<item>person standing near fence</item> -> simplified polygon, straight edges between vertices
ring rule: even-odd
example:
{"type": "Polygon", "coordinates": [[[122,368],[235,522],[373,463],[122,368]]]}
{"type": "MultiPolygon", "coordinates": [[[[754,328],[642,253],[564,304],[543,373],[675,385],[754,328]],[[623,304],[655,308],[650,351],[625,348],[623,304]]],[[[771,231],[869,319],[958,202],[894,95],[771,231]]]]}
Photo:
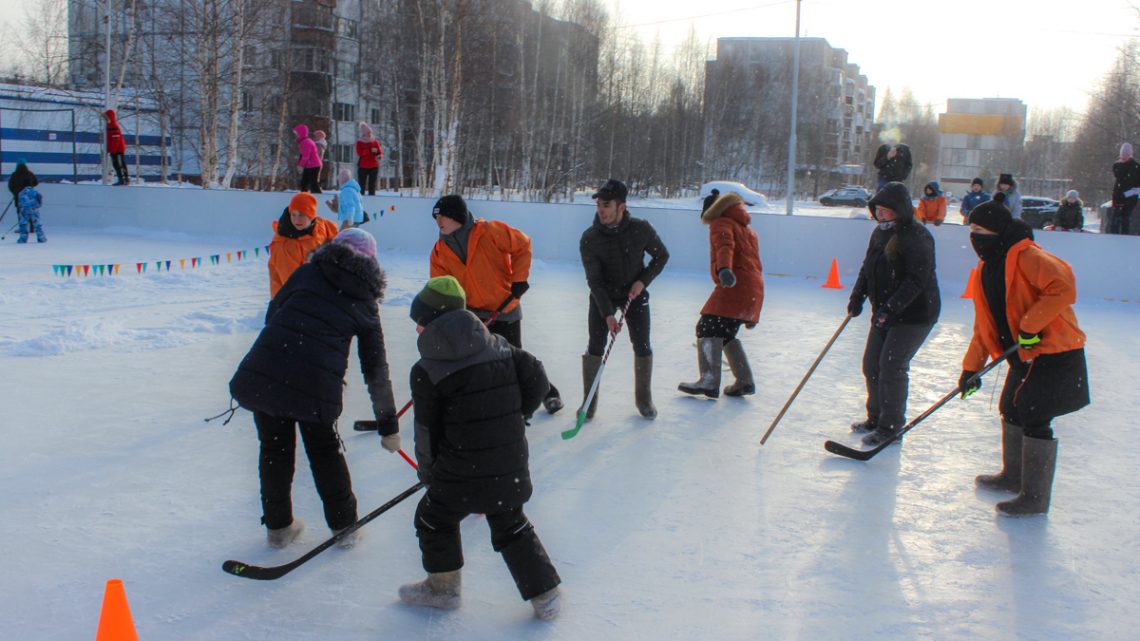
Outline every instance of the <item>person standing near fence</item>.
{"type": "Polygon", "coordinates": [[[359,137],[355,145],[355,151],[358,158],[357,164],[358,170],[358,181],[363,192],[371,196],[375,196],[379,162],[384,156],[379,142],[375,139],[373,131],[368,123],[361,121],[359,125],[359,137]]]}
{"type": "Polygon", "coordinates": [[[299,189],[303,192],[322,193],[319,183],[319,176],[322,165],[317,145],[309,136],[309,129],[305,124],[295,126],[294,131],[299,151],[298,166],[301,170],[299,189]]]}
{"type": "Polygon", "coordinates": [[[38,186],[38,180],[34,173],[27,167],[25,158],[19,158],[15,169],[8,179],[8,188],[13,198],[14,205],[18,214],[20,210],[19,193],[26,187],[34,187],[38,186]]]}
{"type": "Polygon", "coordinates": [[[1133,146],[1127,142],[1120,145],[1119,160],[1113,164],[1114,183],[1112,195],[1112,213],[1108,233],[1121,234],[1126,235],[1130,233],[1132,215],[1140,198],[1140,166],[1133,156],[1133,146]]]}
{"type": "Polygon", "coordinates": [[[106,150],[111,160],[117,179],[116,185],[128,185],[130,180],[125,159],[126,143],[115,113],[114,109],[107,109],[103,115],[106,122],[106,150]]]}

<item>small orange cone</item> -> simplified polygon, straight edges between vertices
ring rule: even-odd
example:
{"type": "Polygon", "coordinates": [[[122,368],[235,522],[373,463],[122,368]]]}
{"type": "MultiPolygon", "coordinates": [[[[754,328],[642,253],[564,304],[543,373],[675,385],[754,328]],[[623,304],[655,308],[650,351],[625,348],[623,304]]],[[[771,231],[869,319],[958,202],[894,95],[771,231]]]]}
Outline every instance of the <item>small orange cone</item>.
{"type": "Polygon", "coordinates": [[[960,298],[967,299],[973,298],[973,283],[976,273],[976,268],[971,268],[971,272],[964,291],[960,298]]]}
{"type": "Polygon", "coordinates": [[[840,283],[838,271],[838,263],[836,258],[833,258],[826,282],[822,286],[823,288],[838,289],[842,289],[844,286],[840,283]]]}
{"type": "Polygon", "coordinates": [[[105,593],[97,633],[96,641],[138,641],[122,581],[121,579],[111,579],[106,582],[105,593]]]}

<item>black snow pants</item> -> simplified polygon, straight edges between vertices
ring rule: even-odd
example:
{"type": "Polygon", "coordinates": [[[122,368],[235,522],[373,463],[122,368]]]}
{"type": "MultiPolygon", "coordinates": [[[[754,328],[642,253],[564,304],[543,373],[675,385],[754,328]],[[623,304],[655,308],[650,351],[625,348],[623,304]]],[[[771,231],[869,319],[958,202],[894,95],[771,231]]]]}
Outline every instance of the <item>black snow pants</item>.
{"type": "Polygon", "coordinates": [[[862,365],[867,387],[867,417],[873,424],[881,428],[897,429],[905,424],[906,409],[909,386],[909,372],[910,362],[929,334],[933,325],[898,324],[883,328],[872,325],[869,331],[862,365]]]}

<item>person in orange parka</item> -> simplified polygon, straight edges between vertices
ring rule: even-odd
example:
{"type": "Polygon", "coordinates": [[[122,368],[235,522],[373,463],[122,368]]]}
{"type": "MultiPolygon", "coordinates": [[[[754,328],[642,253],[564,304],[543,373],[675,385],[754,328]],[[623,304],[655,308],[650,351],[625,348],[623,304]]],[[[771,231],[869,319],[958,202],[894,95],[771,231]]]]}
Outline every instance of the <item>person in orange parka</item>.
{"type": "Polygon", "coordinates": [[[749,226],[751,219],[740,196],[730,192],[719,197],[702,215],[702,221],[709,226],[710,272],[715,287],[702,309],[696,330],[700,379],[692,383],[681,383],[677,388],[683,392],[716,398],[720,396],[721,362],[722,350],[736,379],[734,383],[724,388],[724,394],[730,397],[755,394],[754,379],[742,343],[736,336],[741,324],[750,329],[757,323],[763,302],[764,288],[757,233],[749,226]]]}
{"type": "Polygon", "coordinates": [[[317,202],[315,197],[306,191],[295,194],[279,220],[273,222],[274,235],[269,247],[268,265],[270,278],[270,294],[273,298],[295,270],[306,262],[310,253],[337,235],[338,231],[336,224],[331,221],[317,217],[317,202]]]}
{"type": "Polygon", "coordinates": [[[125,158],[126,145],[125,140],[113,109],[107,109],[103,115],[106,125],[106,150],[111,159],[117,178],[115,185],[129,185],[129,176],[125,158]]]}
{"type": "Polygon", "coordinates": [[[947,208],[947,199],[943,193],[937,181],[930,181],[925,187],[915,212],[915,219],[925,224],[930,223],[939,227],[945,219],[947,208]]]}
{"type": "Polygon", "coordinates": [[[974,332],[964,360],[959,385],[964,398],[981,387],[977,374],[988,358],[995,359],[1016,344],[1020,348],[1011,359],[999,406],[1002,423],[1003,468],[999,474],[976,476],[976,485],[986,489],[1018,493],[1015,499],[998,503],[996,508],[1002,515],[1015,516],[1048,513],[1058,448],[1051,426],[1053,418],[1079,410],[1090,403],[1088,374],[1084,350],[1085,335],[1080,329],[1072,308],[1077,296],[1074,273],[1069,265],[1034,243],[1032,229],[1001,204],[991,201],[975,207],[970,214],[971,244],[981,260],[971,283],[975,308],[974,332]]]}
{"type": "MultiPolygon", "coordinates": [[[[525,233],[502,222],[473,218],[463,198],[455,193],[441,197],[433,207],[432,214],[440,233],[430,255],[430,278],[452,275],[466,292],[466,307],[484,322],[496,317],[487,326],[491,333],[502,336],[513,346],[522,349],[521,332],[521,297],[529,288],[528,278],[532,257],[531,240],[525,233]],[[496,311],[509,298],[509,303],[500,311],[496,311]]],[[[544,408],[552,414],[564,407],[557,389],[553,384],[543,401],[544,408]]]]}

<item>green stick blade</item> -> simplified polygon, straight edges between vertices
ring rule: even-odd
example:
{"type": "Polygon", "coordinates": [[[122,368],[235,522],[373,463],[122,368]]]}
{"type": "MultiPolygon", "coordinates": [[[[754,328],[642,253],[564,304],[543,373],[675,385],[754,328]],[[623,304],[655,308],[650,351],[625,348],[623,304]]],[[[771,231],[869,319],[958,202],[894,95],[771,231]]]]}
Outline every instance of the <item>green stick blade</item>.
{"type": "Polygon", "coordinates": [[[563,440],[568,440],[576,436],[583,426],[586,419],[586,410],[582,410],[578,412],[577,420],[574,428],[562,432],[561,436],[563,440]]]}

